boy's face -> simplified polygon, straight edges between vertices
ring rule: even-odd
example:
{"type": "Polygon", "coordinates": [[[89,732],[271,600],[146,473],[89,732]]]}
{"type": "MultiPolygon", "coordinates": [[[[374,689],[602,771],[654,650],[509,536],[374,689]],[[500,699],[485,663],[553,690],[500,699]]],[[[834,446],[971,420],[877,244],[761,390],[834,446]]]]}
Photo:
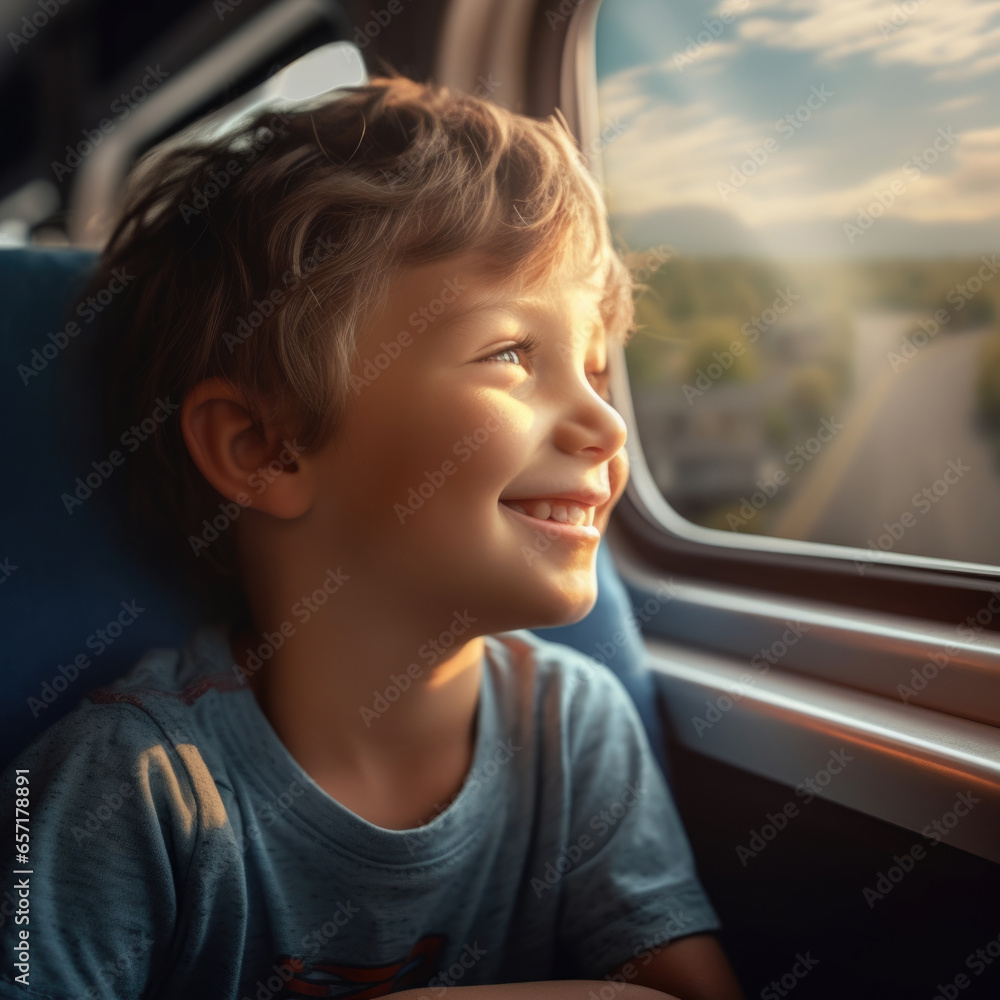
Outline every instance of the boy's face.
{"type": "Polygon", "coordinates": [[[385,308],[368,323],[360,338],[355,384],[345,422],[317,455],[319,482],[310,537],[350,573],[349,564],[384,581],[388,607],[397,596],[409,607],[435,615],[468,610],[479,634],[578,621],[596,600],[595,560],[599,539],[626,484],[625,423],[607,400],[607,352],[596,287],[572,283],[561,271],[517,298],[498,286],[481,257],[466,255],[406,269],[393,285],[385,308]],[[567,506],[576,497],[588,529],[536,518],[547,513],[530,500],[562,497],[570,522],[582,516],[567,506]],[[530,334],[539,344],[530,356],[512,345],[530,334]],[[507,501],[521,500],[526,514],[517,514],[507,501]]]}

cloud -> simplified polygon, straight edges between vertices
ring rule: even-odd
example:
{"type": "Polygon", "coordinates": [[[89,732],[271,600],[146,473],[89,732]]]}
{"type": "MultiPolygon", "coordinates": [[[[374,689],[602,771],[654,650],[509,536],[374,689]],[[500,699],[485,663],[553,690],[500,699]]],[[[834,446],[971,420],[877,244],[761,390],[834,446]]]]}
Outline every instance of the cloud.
{"type": "Polygon", "coordinates": [[[943,101],[932,107],[930,110],[935,113],[944,113],[960,111],[980,102],[983,96],[982,94],[971,94],[943,101]]]}
{"type": "Polygon", "coordinates": [[[1000,65],[1000,0],[905,0],[893,3],[871,0],[769,0],[754,5],[754,13],[735,26],[742,40],[771,48],[815,52],[820,63],[834,62],[861,53],[870,53],[875,65],[901,64],[929,68],[934,79],[962,79],[992,71],[1000,65]]]}
{"type": "MultiPolygon", "coordinates": [[[[631,121],[642,112],[647,111],[653,106],[654,100],[649,91],[649,83],[656,72],[655,68],[647,64],[639,64],[611,74],[601,79],[598,86],[600,108],[613,109],[613,114],[627,121],[631,121]]],[[[607,117],[602,111],[602,120],[607,117]]]]}
{"type": "Polygon", "coordinates": [[[703,45],[696,44],[680,49],[673,53],[670,59],[660,66],[666,72],[682,73],[688,73],[694,70],[706,68],[713,65],[720,66],[719,61],[735,54],[742,47],[736,41],[713,41],[703,45]]]}
{"type": "MultiPolygon", "coordinates": [[[[898,160],[845,183],[837,167],[844,150],[825,133],[822,143],[809,137],[810,121],[793,134],[778,134],[773,120],[759,121],[719,107],[718,101],[707,92],[685,105],[629,90],[640,79],[632,69],[608,78],[598,90],[601,116],[629,115],[630,128],[604,151],[604,171],[610,211],[627,215],[642,215],[668,208],[699,206],[730,212],[750,230],[807,220],[848,221],[896,182],[890,213],[893,217],[923,222],[978,221],[1000,214],[1000,127],[941,133],[928,123],[926,135],[900,152],[898,160]]],[[[822,107],[815,112],[817,119],[833,110],[822,107]]]]}

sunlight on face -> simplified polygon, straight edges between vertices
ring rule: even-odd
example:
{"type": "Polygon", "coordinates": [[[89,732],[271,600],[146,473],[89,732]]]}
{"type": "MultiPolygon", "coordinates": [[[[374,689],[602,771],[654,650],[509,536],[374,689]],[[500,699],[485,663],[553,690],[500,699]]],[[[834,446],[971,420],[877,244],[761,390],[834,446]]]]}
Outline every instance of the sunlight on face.
{"type": "Polygon", "coordinates": [[[607,400],[607,352],[597,290],[557,272],[538,287],[514,296],[491,279],[482,259],[467,255],[405,270],[395,282],[386,306],[372,319],[360,338],[358,371],[368,375],[357,381],[345,423],[326,448],[324,504],[316,538],[385,576],[387,588],[440,614],[442,606],[466,609],[491,631],[568,623],[584,616],[596,600],[595,557],[601,533],[626,483],[625,423],[607,400]]]}

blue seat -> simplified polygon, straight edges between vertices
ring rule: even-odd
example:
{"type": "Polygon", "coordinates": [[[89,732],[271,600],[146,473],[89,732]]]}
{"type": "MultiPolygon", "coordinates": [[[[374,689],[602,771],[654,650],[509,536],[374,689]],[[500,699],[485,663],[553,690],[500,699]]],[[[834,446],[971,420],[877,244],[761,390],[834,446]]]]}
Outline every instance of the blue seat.
{"type": "MultiPolygon", "coordinates": [[[[6,386],[0,398],[7,482],[0,517],[0,625],[4,639],[0,653],[0,766],[67,711],[88,691],[124,673],[151,647],[178,647],[201,618],[201,611],[179,587],[157,579],[130,551],[121,531],[103,512],[107,506],[96,502],[66,503],[75,491],[77,476],[94,484],[94,493],[115,489],[113,466],[98,452],[95,422],[78,394],[87,390],[72,379],[86,340],[99,321],[100,302],[76,302],[97,261],[94,252],[64,249],[18,248],[0,250],[0,366],[6,386]]],[[[645,667],[641,638],[630,624],[628,596],[603,540],[598,553],[599,599],[589,616],[573,626],[536,630],[541,637],[572,646],[608,664],[632,694],[661,764],[665,763],[653,681],[645,667]]]]}

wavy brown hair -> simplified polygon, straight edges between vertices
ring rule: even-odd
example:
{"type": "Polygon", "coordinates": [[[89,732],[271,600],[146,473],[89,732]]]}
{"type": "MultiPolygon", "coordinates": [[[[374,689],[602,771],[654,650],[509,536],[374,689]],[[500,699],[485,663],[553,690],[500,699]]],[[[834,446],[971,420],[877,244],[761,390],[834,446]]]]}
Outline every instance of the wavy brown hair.
{"type": "MultiPolygon", "coordinates": [[[[91,287],[102,288],[116,267],[135,277],[104,313],[94,339],[92,387],[105,406],[102,422],[110,442],[154,412],[158,398],[179,403],[196,383],[215,375],[237,387],[259,432],[265,417],[291,418],[301,448],[319,447],[334,434],[350,402],[357,340],[367,320],[383,303],[398,270],[475,250],[488,258],[497,281],[539,282],[567,260],[602,288],[601,310],[609,337],[627,338],[634,329],[633,281],[610,239],[603,199],[561,115],[535,120],[447,88],[392,76],[336,91],[336,96],[288,111],[258,111],[238,127],[210,140],[189,129],[181,143],[147,154],[131,174],[122,213],[102,254],[91,287]]],[[[225,500],[208,484],[188,454],[176,416],[163,421],[127,462],[129,514],[160,569],[165,559],[196,589],[212,615],[246,626],[249,614],[238,578],[233,530],[225,531],[197,556],[189,542],[225,500]]]]}

